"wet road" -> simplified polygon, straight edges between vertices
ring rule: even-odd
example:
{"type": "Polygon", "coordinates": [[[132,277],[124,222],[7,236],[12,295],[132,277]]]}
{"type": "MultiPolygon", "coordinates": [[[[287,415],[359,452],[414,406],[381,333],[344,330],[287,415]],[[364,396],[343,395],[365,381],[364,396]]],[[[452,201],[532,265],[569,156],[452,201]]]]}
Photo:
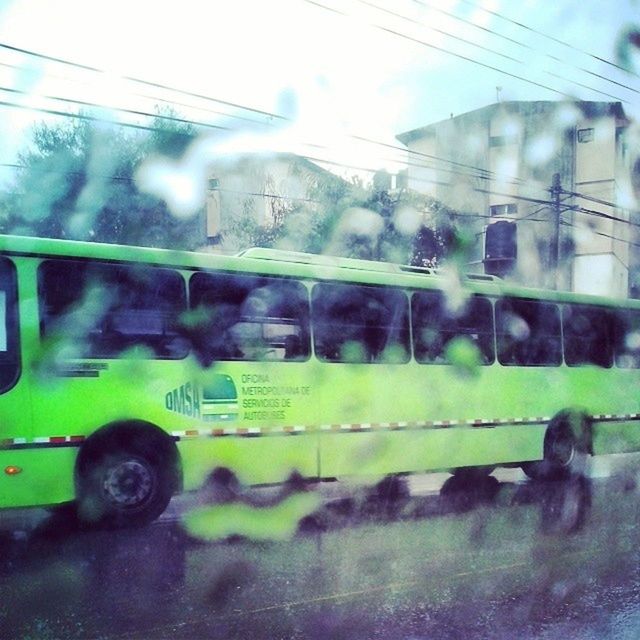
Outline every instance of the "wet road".
{"type": "Polygon", "coordinates": [[[42,519],[41,513],[0,518],[0,638],[270,638],[365,639],[470,638],[640,638],[640,493],[637,457],[632,466],[627,459],[615,462],[610,476],[548,484],[524,482],[516,472],[498,472],[498,477],[464,486],[443,477],[410,480],[411,494],[392,501],[373,498],[360,491],[334,485],[321,487],[322,504],[290,540],[257,542],[238,537],[217,541],[202,541],[186,533],[181,517],[193,507],[193,498],[178,498],[167,516],[147,529],[132,531],[81,531],[63,513],[42,519]]]}

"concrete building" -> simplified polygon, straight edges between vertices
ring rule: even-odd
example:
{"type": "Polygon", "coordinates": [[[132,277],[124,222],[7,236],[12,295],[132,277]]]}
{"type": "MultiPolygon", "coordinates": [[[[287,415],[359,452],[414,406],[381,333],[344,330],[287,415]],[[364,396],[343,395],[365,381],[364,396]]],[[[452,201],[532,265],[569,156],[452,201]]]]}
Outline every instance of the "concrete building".
{"type": "Polygon", "coordinates": [[[274,225],[295,204],[312,201],[312,192],[320,186],[342,181],[339,177],[303,157],[287,153],[255,153],[223,158],[211,167],[205,206],[206,245],[213,251],[232,252],[248,247],[237,245],[230,232],[224,239],[224,231],[229,228],[229,223],[234,221],[237,226],[242,224],[243,219],[264,227],[274,225]]]}
{"type": "Polygon", "coordinates": [[[539,101],[498,103],[398,135],[409,151],[407,183],[410,189],[431,195],[451,207],[471,214],[465,221],[479,238],[470,269],[501,273],[523,284],[626,297],[629,289],[630,240],[635,240],[629,222],[633,201],[630,195],[632,167],[625,136],[630,124],[619,102],[561,102],[539,101]],[[496,239],[499,254],[509,243],[509,230],[513,231],[517,244],[517,256],[504,262],[487,240],[496,239]],[[487,228],[497,222],[503,223],[487,232],[487,228]]]}

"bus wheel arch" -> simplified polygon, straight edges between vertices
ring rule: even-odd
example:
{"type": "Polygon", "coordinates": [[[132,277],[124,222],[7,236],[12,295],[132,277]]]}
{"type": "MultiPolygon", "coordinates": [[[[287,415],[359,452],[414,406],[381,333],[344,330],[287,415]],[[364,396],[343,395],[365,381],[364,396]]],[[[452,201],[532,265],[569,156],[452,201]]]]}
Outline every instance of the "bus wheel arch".
{"type": "Polygon", "coordinates": [[[79,517],[84,523],[115,527],[139,526],[151,522],[164,511],[174,493],[181,489],[182,474],[179,454],[173,438],[152,423],[136,420],[111,423],[100,428],[83,443],[76,461],[75,472],[76,498],[79,517]]]}
{"type": "Polygon", "coordinates": [[[586,462],[589,455],[593,455],[593,439],[592,420],[586,411],[571,409],[561,411],[555,415],[548,425],[545,434],[543,446],[543,459],[539,461],[523,463],[522,469],[530,478],[549,480],[565,479],[573,475],[584,475],[586,468],[586,462]]]}

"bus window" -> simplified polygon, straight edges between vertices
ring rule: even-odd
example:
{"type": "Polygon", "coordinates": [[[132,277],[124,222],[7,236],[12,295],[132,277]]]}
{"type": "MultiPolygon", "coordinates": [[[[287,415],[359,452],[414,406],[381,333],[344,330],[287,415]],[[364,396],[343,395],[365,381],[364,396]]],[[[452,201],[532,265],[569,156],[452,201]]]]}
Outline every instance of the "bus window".
{"type": "Polygon", "coordinates": [[[284,279],[239,275],[212,274],[199,272],[190,277],[190,302],[195,324],[191,333],[191,340],[199,360],[207,366],[216,360],[280,360],[299,361],[307,359],[310,353],[308,295],[301,282],[284,279]]]}
{"type": "Polygon", "coordinates": [[[47,260],[39,266],[39,292],[42,336],[66,339],[66,354],[71,357],[108,358],[116,357],[124,351],[136,346],[145,346],[155,358],[182,358],[188,353],[188,344],[178,333],[178,319],[186,308],[186,295],[183,280],[179,273],[167,269],[60,260],[47,260]]]}
{"type": "Polygon", "coordinates": [[[618,367],[625,368],[640,368],[640,311],[632,310],[621,310],[616,313],[616,335],[614,343],[615,355],[615,362],[618,367]]]}
{"type": "Polygon", "coordinates": [[[491,302],[482,296],[472,296],[457,314],[448,308],[445,296],[441,291],[424,291],[414,293],[412,300],[412,313],[414,354],[418,363],[433,364],[447,364],[447,347],[454,338],[463,337],[475,345],[478,352],[480,364],[491,364],[494,360],[493,317],[491,302]]]}
{"type": "Polygon", "coordinates": [[[367,362],[394,363],[408,362],[410,356],[408,300],[403,291],[385,288],[351,285],[319,284],[314,287],[312,294],[312,311],[314,334],[314,348],[319,359],[326,361],[363,363],[367,362]]]}
{"type": "Polygon", "coordinates": [[[20,370],[20,365],[18,337],[17,293],[15,269],[12,262],[1,257],[0,262],[0,386],[0,393],[6,392],[16,383],[20,370]]]}
{"type": "Polygon", "coordinates": [[[564,305],[562,316],[564,336],[564,350],[566,363],[570,366],[576,366],[592,364],[602,367],[611,367],[613,359],[613,327],[615,319],[612,312],[607,309],[585,305],[564,305]]]}
{"type": "Polygon", "coordinates": [[[559,366],[562,362],[562,348],[560,315],[559,308],[554,304],[531,300],[515,298],[502,298],[496,304],[496,326],[498,359],[501,364],[509,366],[559,366]]]}

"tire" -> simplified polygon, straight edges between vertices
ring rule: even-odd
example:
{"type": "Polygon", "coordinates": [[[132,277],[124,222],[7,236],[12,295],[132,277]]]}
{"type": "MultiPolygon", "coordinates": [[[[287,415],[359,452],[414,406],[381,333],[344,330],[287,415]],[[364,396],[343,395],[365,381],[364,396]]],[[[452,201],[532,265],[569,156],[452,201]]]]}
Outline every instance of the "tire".
{"type": "Polygon", "coordinates": [[[410,499],[410,494],[406,479],[397,475],[391,474],[386,476],[376,484],[371,493],[371,497],[376,500],[387,503],[394,503],[410,499]]]}
{"type": "Polygon", "coordinates": [[[583,476],[586,470],[587,459],[591,449],[591,434],[590,425],[584,416],[563,412],[552,420],[545,434],[543,460],[524,463],[521,468],[529,478],[536,480],[563,480],[575,476],[583,476]]]}
{"type": "Polygon", "coordinates": [[[500,490],[500,482],[489,473],[479,474],[474,476],[466,473],[460,474],[456,473],[446,480],[440,490],[440,499],[447,510],[451,510],[456,513],[462,513],[481,505],[488,505],[494,502],[500,490]]]}
{"type": "Polygon", "coordinates": [[[583,528],[592,505],[592,491],[590,481],[583,476],[573,476],[572,478],[556,487],[551,491],[545,493],[542,498],[540,514],[541,518],[541,533],[566,535],[577,532],[583,528]]]}
{"type": "Polygon", "coordinates": [[[175,488],[175,476],[171,465],[151,442],[145,443],[138,441],[127,447],[106,443],[106,447],[98,453],[84,459],[78,469],[77,484],[78,516],[84,524],[121,528],[145,525],[157,518],[167,507],[175,488]]]}

